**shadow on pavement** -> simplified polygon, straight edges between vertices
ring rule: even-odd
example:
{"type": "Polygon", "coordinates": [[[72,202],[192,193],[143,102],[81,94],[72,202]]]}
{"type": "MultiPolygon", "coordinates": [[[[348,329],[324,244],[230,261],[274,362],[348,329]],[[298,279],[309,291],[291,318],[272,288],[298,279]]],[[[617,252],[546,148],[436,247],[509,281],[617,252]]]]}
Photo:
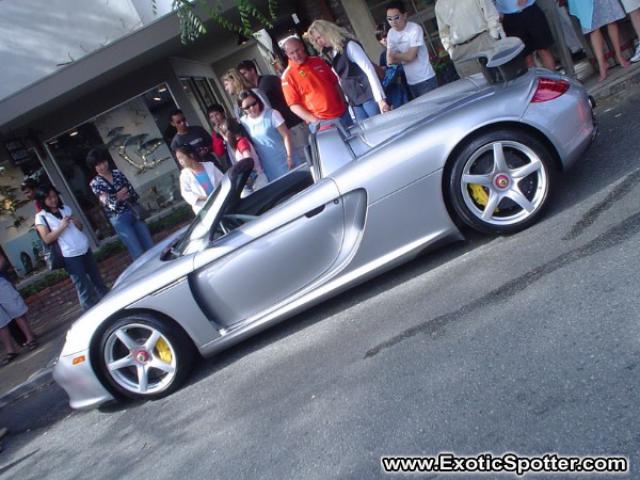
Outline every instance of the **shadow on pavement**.
{"type": "Polygon", "coordinates": [[[0,410],[0,425],[7,427],[9,431],[8,439],[25,434],[33,434],[49,428],[56,423],[73,413],[68,404],[68,399],[64,391],[52,381],[33,392],[18,399],[0,410]]]}

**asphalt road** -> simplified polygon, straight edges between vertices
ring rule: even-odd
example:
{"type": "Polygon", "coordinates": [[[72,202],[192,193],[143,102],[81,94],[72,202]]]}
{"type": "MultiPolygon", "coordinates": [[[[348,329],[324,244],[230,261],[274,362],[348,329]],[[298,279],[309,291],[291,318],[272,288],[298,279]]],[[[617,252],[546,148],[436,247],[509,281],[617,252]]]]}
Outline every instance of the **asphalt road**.
{"type": "MultiPolygon", "coordinates": [[[[187,386],[168,398],[154,402],[128,404],[87,412],[70,412],[62,391],[52,385],[14,406],[10,416],[2,419],[14,429],[0,457],[0,478],[27,479],[201,478],[240,479],[365,479],[382,477],[380,457],[386,454],[434,454],[445,451],[468,455],[514,451],[528,456],[554,452],[564,455],[625,455],[631,460],[631,478],[640,476],[640,322],[638,292],[640,212],[640,91],[634,90],[599,106],[600,136],[578,167],[562,177],[551,208],[541,223],[512,237],[490,238],[472,235],[469,240],[431,253],[267,331],[225,353],[201,363],[187,386]]],[[[574,474],[544,478],[576,478],[574,474]]]]}

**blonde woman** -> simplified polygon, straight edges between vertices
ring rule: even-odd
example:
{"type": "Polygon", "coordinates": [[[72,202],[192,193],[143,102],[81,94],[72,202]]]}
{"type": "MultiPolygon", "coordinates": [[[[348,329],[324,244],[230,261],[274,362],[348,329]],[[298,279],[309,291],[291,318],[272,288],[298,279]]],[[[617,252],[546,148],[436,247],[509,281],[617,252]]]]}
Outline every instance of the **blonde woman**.
{"type": "Polygon", "coordinates": [[[346,30],[331,22],[323,20],[315,20],[310,26],[306,35],[309,40],[318,51],[330,50],[328,52],[333,68],[340,80],[340,84],[352,107],[357,121],[359,121],[390,110],[384,91],[374,66],[358,41],[346,30]]]}
{"type": "Polygon", "coordinates": [[[238,95],[243,91],[253,91],[262,101],[265,105],[269,107],[271,106],[265,94],[257,88],[254,88],[242,77],[237,69],[233,68],[228,70],[221,78],[225,91],[231,96],[234,110],[234,116],[238,119],[240,119],[244,113],[237,105],[238,95]]]}

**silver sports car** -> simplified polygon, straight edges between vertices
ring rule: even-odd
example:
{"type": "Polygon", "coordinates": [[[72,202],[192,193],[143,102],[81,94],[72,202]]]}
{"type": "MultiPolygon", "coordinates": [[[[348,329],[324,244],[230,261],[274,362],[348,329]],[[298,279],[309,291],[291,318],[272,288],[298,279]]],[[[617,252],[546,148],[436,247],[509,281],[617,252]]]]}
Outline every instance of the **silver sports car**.
{"type": "Polygon", "coordinates": [[[448,84],[397,109],[346,129],[335,123],[321,126],[310,137],[307,164],[243,199],[240,194],[252,167],[252,159],[242,160],[229,171],[192,224],[147,252],[127,269],[104,299],[72,325],[54,372],[55,380],[66,390],[73,408],[93,407],[114,398],[154,399],[168,394],[184,383],[197,356],[210,356],[267,327],[444,242],[461,239],[464,227],[495,234],[514,233],[538,220],[553,191],[555,176],[575,163],[590,144],[596,132],[591,102],[580,83],[547,70],[524,68],[518,47],[508,42],[484,55],[485,73],[448,84]]]}

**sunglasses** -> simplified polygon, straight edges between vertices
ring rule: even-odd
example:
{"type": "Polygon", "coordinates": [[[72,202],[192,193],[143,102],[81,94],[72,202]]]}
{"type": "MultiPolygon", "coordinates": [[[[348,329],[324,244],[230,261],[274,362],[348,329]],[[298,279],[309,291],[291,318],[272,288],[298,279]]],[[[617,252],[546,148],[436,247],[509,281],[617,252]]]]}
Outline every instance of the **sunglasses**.
{"type": "Polygon", "coordinates": [[[242,107],[243,110],[247,111],[251,109],[253,107],[257,105],[257,103],[255,100],[253,103],[247,104],[242,107]]]}
{"type": "Polygon", "coordinates": [[[396,21],[400,19],[401,17],[401,15],[396,15],[394,16],[387,16],[387,21],[391,22],[392,21],[396,21]]]}

